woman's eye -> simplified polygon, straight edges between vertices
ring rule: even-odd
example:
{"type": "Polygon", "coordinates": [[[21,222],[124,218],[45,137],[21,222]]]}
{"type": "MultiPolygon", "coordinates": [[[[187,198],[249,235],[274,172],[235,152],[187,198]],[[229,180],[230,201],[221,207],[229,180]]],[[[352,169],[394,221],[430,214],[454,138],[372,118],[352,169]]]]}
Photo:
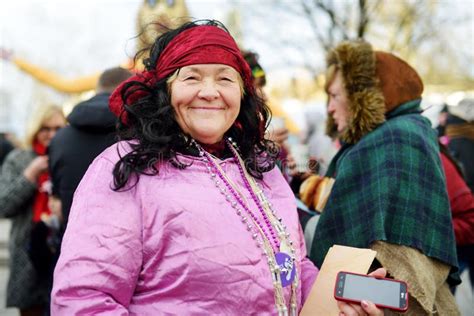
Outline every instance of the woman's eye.
{"type": "Polygon", "coordinates": [[[224,81],[233,82],[233,80],[231,78],[227,77],[221,77],[220,80],[224,81]]]}
{"type": "Polygon", "coordinates": [[[188,76],[184,78],[184,81],[190,81],[197,80],[197,77],[195,76],[188,76]]]}

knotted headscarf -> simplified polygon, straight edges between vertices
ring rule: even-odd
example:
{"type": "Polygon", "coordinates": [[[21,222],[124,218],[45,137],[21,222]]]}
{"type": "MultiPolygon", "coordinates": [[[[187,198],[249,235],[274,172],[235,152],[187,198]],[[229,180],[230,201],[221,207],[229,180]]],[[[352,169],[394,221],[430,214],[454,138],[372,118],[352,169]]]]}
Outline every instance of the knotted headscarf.
{"type": "MultiPolygon", "coordinates": [[[[161,54],[156,64],[156,68],[152,70],[144,71],[133,76],[119,85],[112,94],[109,100],[109,104],[110,110],[119,118],[123,110],[124,104],[132,105],[141,98],[149,94],[143,89],[129,90],[122,100],[122,92],[125,86],[131,82],[140,82],[149,87],[151,87],[161,80],[173,73],[178,69],[186,66],[198,64],[222,64],[227,65],[235,69],[240,75],[243,81],[246,93],[253,94],[254,90],[250,68],[242,56],[240,51],[236,43],[229,33],[216,26],[201,25],[187,29],[180,33],[174,39],[170,41],[161,54]]],[[[128,123],[127,113],[124,112],[121,117],[122,122],[126,124],[128,123]]]]}

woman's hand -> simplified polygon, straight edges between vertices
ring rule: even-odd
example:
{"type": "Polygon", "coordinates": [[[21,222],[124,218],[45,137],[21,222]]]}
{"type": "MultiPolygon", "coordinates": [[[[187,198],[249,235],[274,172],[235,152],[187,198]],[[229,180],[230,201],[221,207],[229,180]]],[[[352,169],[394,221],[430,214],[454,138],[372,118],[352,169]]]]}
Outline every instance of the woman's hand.
{"type": "Polygon", "coordinates": [[[23,173],[23,174],[30,182],[35,183],[36,183],[38,177],[42,172],[47,170],[48,168],[48,156],[39,156],[35,158],[34,158],[26,168],[23,173]]]}
{"type": "Polygon", "coordinates": [[[48,206],[51,211],[51,214],[56,216],[60,222],[63,222],[62,207],[62,203],[60,199],[59,198],[52,195],[50,195],[48,199],[48,206]]]}
{"type": "MultiPolygon", "coordinates": [[[[374,316],[384,316],[384,311],[376,307],[372,302],[366,301],[362,301],[360,305],[356,304],[351,304],[340,301],[338,301],[337,304],[340,311],[340,316],[344,315],[345,316],[361,316],[365,315],[374,316]]],[[[381,278],[386,277],[386,270],[383,268],[379,268],[368,275],[376,277],[381,278]]]]}

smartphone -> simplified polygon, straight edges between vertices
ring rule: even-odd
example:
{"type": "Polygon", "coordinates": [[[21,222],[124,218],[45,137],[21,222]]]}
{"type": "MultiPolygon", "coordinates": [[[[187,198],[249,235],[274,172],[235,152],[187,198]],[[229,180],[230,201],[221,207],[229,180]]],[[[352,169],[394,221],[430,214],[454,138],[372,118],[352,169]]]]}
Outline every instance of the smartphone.
{"type": "Polygon", "coordinates": [[[407,311],[408,307],[408,285],[403,281],[385,278],[376,278],[371,276],[342,271],[337,274],[334,292],[334,296],[336,300],[344,301],[350,303],[359,303],[363,300],[367,300],[372,302],[380,308],[385,308],[401,312],[407,311]]]}

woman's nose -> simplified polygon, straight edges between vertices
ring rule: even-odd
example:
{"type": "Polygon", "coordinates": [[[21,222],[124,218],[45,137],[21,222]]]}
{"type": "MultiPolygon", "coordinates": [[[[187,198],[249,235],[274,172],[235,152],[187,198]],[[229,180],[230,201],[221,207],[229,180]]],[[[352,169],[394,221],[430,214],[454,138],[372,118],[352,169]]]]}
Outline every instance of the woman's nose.
{"type": "Polygon", "coordinates": [[[332,114],[335,110],[334,102],[331,99],[328,104],[327,111],[330,114],[332,114]]]}
{"type": "Polygon", "coordinates": [[[56,131],[55,131],[48,133],[46,138],[48,142],[52,140],[54,137],[56,133],[56,131]]]}
{"type": "Polygon", "coordinates": [[[199,97],[207,100],[211,100],[215,99],[219,97],[219,92],[218,90],[215,82],[208,81],[206,82],[207,81],[203,82],[202,86],[198,94],[199,97]]]}

